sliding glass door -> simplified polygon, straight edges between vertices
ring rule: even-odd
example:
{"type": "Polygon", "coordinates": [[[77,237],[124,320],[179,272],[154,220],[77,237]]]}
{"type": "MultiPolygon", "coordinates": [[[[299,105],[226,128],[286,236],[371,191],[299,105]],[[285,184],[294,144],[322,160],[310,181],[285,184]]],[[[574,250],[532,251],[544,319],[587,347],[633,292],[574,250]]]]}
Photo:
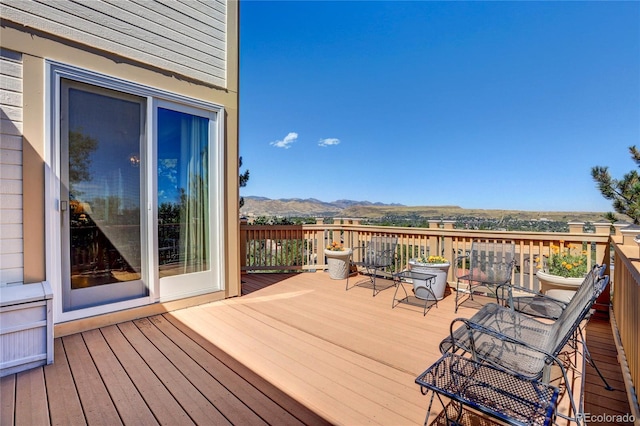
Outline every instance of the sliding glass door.
{"type": "Polygon", "coordinates": [[[143,259],[144,252],[143,233],[145,219],[142,213],[144,180],[141,171],[145,166],[141,153],[141,146],[145,137],[145,99],[70,81],[63,81],[61,87],[61,181],[60,194],[63,295],[63,310],[67,311],[148,296],[147,266],[143,259]]]}
{"type": "Polygon", "coordinates": [[[214,281],[212,274],[212,223],[211,216],[212,186],[210,180],[211,152],[210,148],[211,134],[215,117],[202,111],[160,102],[157,109],[157,209],[158,271],[162,298],[173,298],[180,295],[198,294],[211,287],[214,281]]]}
{"type": "Polygon", "coordinates": [[[47,204],[58,208],[48,208],[47,214],[51,219],[49,267],[51,277],[59,277],[61,298],[56,301],[57,320],[68,320],[156,302],[203,294],[222,289],[221,212],[222,151],[218,137],[221,132],[218,121],[219,107],[118,80],[106,79],[74,69],[67,73],[65,66],[52,66],[55,87],[57,96],[51,98],[56,110],[51,148],[53,169],[51,194],[47,194],[47,204]]]}

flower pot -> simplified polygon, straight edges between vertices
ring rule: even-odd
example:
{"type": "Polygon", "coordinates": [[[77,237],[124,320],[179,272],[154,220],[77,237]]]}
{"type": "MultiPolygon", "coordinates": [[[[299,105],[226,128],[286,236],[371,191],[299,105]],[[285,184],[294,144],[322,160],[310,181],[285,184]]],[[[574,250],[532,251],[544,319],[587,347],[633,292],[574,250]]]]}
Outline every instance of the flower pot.
{"type": "Polygon", "coordinates": [[[352,251],[351,249],[345,249],[337,251],[333,250],[329,250],[325,249],[324,253],[327,260],[328,270],[331,279],[347,279],[349,272],[349,259],[351,255],[352,251]]]}
{"type": "Polygon", "coordinates": [[[567,278],[547,273],[541,270],[536,271],[536,275],[540,283],[540,289],[543,294],[548,290],[552,289],[571,290],[576,290],[581,285],[584,280],[584,277],[571,278],[567,278]]]}
{"type": "MultiPolygon", "coordinates": [[[[433,292],[437,300],[441,300],[444,296],[444,293],[447,286],[447,279],[450,263],[420,263],[413,259],[409,260],[409,269],[416,272],[436,275],[435,283],[432,287],[433,292]]],[[[425,284],[419,282],[425,280],[414,280],[423,285],[425,284]]],[[[432,300],[434,298],[429,296],[428,300],[432,300]]]]}

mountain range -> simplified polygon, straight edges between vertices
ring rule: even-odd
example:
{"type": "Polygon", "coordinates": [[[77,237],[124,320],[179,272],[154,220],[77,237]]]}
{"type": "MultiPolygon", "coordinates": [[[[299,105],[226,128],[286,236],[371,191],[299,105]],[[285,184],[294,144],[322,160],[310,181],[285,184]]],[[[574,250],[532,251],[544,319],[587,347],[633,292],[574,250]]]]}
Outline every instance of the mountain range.
{"type": "Polygon", "coordinates": [[[244,196],[244,205],[240,211],[242,215],[249,216],[284,216],[291,217],[338,216],[342,215],[344,211],[355,206],[364,207],[369,207],[374,206],[381,207],[385,206],[402,207],[402,204],[386,204],[377,202],[346,200],[339,200],[327,202],[312,198],[303,199],[299,198],[277,199],[270,199],[265,197],[253,196],[244,196]]]}
{"type": "Polygon", "coordinates": [[[563,221],[576,221],[594,222],[603,220],[603,212],[565,212],[474,209],[467,209],[457,206],[408,206],[396,203],[388,204],[378,202],[347,200],[339,200],[327,202],[312,198],[303,199],[299,198],[273,199],[257,196],[244,196],[244,205],[240,210],[240,214],[249,218],[262,216],[273,217],[339,217],[362,218],[381,218],[387,216],[406,216],[430,218],[450,218],[465,217],[488,218],[499,218],[507,216],[522,219],[538,220],[543,219],[563,221]]]}

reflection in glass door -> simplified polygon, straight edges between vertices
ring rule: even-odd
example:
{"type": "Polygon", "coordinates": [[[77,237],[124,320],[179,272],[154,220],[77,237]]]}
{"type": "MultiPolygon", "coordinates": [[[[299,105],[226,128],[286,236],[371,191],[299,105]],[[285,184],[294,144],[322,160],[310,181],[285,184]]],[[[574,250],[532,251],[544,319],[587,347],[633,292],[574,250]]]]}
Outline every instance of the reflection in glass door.
{"type": "Polygon", "coordinates": [[[61,226],[63,262],[63,311],[89,307],[147,296],[149,291],[145,284],[146,266],[142,260],[144,251],[143,239],[144,219],[141,213],[144,160],[141,147],[145,131],[145,99],[63,80],[61,94],[61,226]]]}
{"type": "Polygon", "coordinates": [[[157,188],[158,222],[157,234],[158,242],[158,274],[160,281],[160,296],[169,298],[202,292],[212,288],[213,284],[211,273],[212,249],[212,229],[210,217],[210,201],[211,197],[209,161],[210,155],[210,133],[211,117],[198,110],[166,104],[166,108],[160,106],[157,110],[157,188]]]}

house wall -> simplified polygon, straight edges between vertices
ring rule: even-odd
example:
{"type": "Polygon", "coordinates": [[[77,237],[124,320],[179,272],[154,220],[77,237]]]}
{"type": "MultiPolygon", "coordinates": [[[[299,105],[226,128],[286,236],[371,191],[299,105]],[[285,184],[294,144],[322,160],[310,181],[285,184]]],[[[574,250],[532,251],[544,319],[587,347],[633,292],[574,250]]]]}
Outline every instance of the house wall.
{"type": "Polygon", "coordinates": [[[22,161],[23,106],[22,97],[22,57],[20,53],[0,48],[0,196],[2,200],[0,204],[0,286],[16,284],[23,284],[23,256],[22,161]]]}
{"type": "Polygon", "coordinates": [[[227,6],[224,0],[211,0],[204,2],[185,0],[157,0],[153,2],[145,0],[115,1],[75,1],[53,2],[49,0],[3,0],[0,9],[3,18],[49,34],[67,39],[127,58],[134,58],[139,62],[160,69],[180,74],[211,85],[226,87],[227,61],[227,6]]]}
{"type": "MultiPolygon", "coordinates": [[[[14,228],[22,227],[24,254],[24,283],[46,281],[44,202],[46,144],[44,124],[47,107],[45,96],[45,60],[53,60],[185,96],[224,106],[225,184],[224,250],[227,257],[225,284],[226,297],[238,295],[240,287],[238,197],[238,7],[235,1],[200,4],[195,2],[163,1],[153,2],[153,10],[140,8],[151,3],[144,1],[114,2],[110,4],[102,2],[52,2],[4,0],[0,5],[1,16],[0,41],[3,49],[19,53],[22,57],[24,89],[22,103],[23,108],[22,173],[25,183],[23,189],[23,223],[14,228]],[[195,59],[191,47],[208,45],[209,58],[195,59]],[[192,46],[182,55],[178,54],[176,43],[192,46]],[[161,22],[167,35],[166,43],[158,40],[161,22]],[[201,22],[211,26],[211,34],[204,34],[201,22]],[[125,20],[121,25],[105,14],[125,20]],[[138,38],[137,45],[133,46],[131,38],[138,38]],[[178,17],[181,10],[191,14],[178,17]],[[177,34],[178,29],[185,30],[185,34],[177,34]],[[96,29],[102,25],[103,19],[107,27],[96,29]],[[213,38],[220,40],[215,47],[213,38]],[[148,22],[141,22],[143,15],[148,22]],[[75,12],[82,15],[71,17],[75,12]]],[[[2,205],[7,196],[2,193],[2,205]]]]}

